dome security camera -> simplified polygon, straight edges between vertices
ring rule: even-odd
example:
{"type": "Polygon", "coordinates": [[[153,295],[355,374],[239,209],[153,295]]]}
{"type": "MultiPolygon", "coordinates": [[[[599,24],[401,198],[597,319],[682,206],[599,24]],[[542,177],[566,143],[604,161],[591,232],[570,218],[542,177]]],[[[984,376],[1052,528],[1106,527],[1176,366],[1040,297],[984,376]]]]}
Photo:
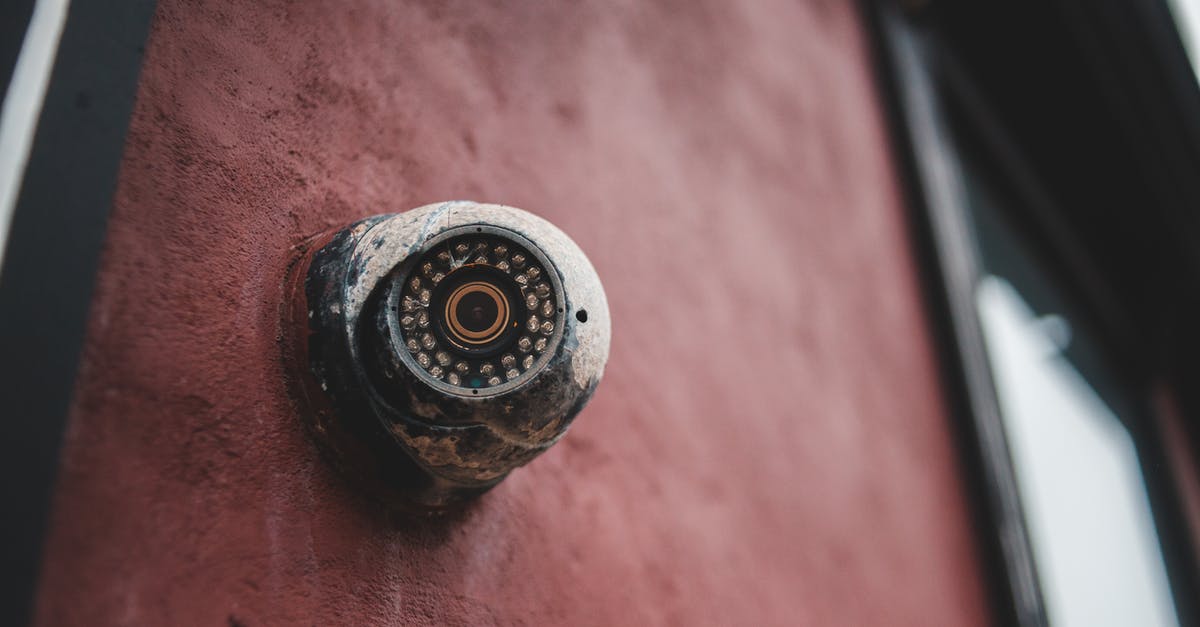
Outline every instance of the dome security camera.
{"type": "Polygon", "coordinates": [[[401,508],[434,511],[452,508],[494,487],[513,469],[527,463],[561,438],[599,384],[609,352],[610,324],[605,292],[593,267],[575,242],[549,222],[514,207],[456,201],[429,205],[398,214],[374,216],[313,239],[291,273],[292,327],[299,332],[287,356],[299,372],[295,384],[305,406],[303,414],[319,446],[343,472],[401,508]]]}

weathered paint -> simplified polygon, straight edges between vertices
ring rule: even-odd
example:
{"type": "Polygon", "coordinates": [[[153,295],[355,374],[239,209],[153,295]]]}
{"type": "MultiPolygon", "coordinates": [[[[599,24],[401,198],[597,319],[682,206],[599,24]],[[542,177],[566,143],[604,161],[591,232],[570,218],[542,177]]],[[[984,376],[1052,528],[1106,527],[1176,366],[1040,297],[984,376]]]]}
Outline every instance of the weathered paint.
{"type": "Polygon", "coordinates": [[[147,52],[74,404],[38,602],[39,624],[978,624],[985,619],[979,575],[895,181],[859,17],[848,2],[480,3],[476,2],[214,3],[162,0],[147,52]],[[279,356],[286,266],[304,237],[364,217],[446,198],[471,198],[525,207],[551,220],[579,242],[604,280],[613,319],[613,348],[602,387],[566,438],[449,523],[384,517],[324,463],[302,430],[279,356]]]}

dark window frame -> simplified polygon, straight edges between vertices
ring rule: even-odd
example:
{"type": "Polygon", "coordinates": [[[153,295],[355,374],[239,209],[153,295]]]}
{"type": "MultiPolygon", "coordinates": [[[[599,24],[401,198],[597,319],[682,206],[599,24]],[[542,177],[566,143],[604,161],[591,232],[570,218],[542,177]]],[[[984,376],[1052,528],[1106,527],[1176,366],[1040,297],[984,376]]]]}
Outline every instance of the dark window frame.
{"type": "Polygon", "coordinates": [[[1089,3],[1056,1],[1003,3],[984,9],[976,3],[863,3],[874,36],[876,57],[911,212],[912,227],[951,408],[995,618],[998,624],[1044,625],[1047,618],[974,298],[983,267],[967,205],[963,168],[963,128],[972,130],[971,146],[985,153],[991,169],[1028,210],[1011,217],[1073,302],[1088,314],[1087,324],[1111,343],[1144,401],[1138,413],[1148,417],[1135,435],[1181,625],[1197,624],[1196,537],[1186,524],[1153,396],[1166,388],[1176,401],[1188,436],[1187,448],[1196,455],[1200,403],[1186,384],[1197,374],[1198,331],[1190,326],[1200,289],[1200,265],[1191,242],[1200,242],[1200,216],[1187,210],[1200,205],[1200,186],[1185,176],[1200,169],[1200,93],[1164,2],[1130,3],[1108,0],[1089,3]],[[1084,212],[1067,210],[1083,196],[1071,167],[1056,171],[1029,157],[1031,148],[1079,155],[1082,163],[1128,174],[1121,191],[1154,206],[1143,215],[1116,212],[1087,226],[1084,212]],[[1022,62],[1053,57],[1059,73],[1031,74],[1031,86],[1045,87],[1056,75],[1070,77],[1061,92],[1097,106],[1112,124],[1100,125],[1086,116],[1061,137],[1023,142],[1038,132],[1051,134],[1056,105],[1019,92],[1024,77],[998,77],[1010,67],[1016,74],[1030,68],[1022,62]],[[1032,24],[1043,36],[1026,41],[1006,30],[1004,37],[1028,49],[1012,56],[980,57],[972,39],[989,29],[1032,24]],[[1156,280],[1145,292],[1097,260],[1097,252],[1114,243],[1132,242],[1117,266],[1132,276],[1152,272],[1156,280]],[[1072,131],[1094,133],[1095,146],[1064,143],[1072,131]],[[1123,94],[1132,87],[1141,90],[1135,103],[1123,94]],[[1165,247],[1146,256],[1147,242],[1165,247]]]}

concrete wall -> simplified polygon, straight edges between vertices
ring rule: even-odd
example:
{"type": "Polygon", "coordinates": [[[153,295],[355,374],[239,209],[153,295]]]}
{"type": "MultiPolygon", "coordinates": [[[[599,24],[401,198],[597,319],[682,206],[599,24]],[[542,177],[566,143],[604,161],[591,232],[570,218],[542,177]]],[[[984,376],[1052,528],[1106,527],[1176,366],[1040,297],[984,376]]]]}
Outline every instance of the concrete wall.
{"type": "Polygon", "coordinates": [[[967,625],[985,622],[984,599],[901,205],[860,16],[843,2],[296,2],[161,0],[148,47],[65,448],[38,603],[42,625],[521,624],[967,625]],[[563,442],[493,490],[459,521],[414,521],[385,516],[327,467],[301,429],[280,356],[282,284],[293,246],[309,234],[367,215],[455,197],[507,203],[542,214],[576,237],[605,280],[615,326],[607,379],[563,442]]]}

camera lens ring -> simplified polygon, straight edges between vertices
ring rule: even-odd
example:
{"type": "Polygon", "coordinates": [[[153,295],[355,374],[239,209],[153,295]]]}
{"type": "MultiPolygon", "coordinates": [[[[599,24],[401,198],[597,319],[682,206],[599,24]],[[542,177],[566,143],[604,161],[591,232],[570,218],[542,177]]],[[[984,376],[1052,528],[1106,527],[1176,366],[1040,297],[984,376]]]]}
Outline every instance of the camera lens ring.
{"type": "Polygon", "coordinates": [[[503,331],[510,319],[510,309],[508,301],[494,285],[478,281],[473,281],[460,286],[451,293],[443,310],[442,318],[456,338],[463,342],[478,345],[487,344],[495,340],[503,331]]]}
{"type": "Polygon", "coordinates": [[[466,264],[451,273],[434,288],[428,310],[436,336],[450,351],[467,358],[486,357],[495,355],[511,347],[522,328],[518,316],[525,308],[522,302],[520,287],[507,275],[485,264],[466,264]],[[477,312],[472,300],[483,309],[477,312]]]}
{"type": "Polygon", "coordinates": [[[393,352],[416,378],[439,391],[470,398],[484,398],[509,392],[533,379],[551,361],[564,336],[566,301],[557,269],[542,250],[520,234],[505,228],[484,224],[470,224],[449,229],[432,238],[406,258],[393,274],[387,299],[387,326],[393,352]],[[461,332],[456,334],[448,301],[457,288],[472,282],[487,285],[477,291],[497,296],[497,310],[507,308],[509,315],[499,330],[481,344],[464,341],[461,332]]]}

